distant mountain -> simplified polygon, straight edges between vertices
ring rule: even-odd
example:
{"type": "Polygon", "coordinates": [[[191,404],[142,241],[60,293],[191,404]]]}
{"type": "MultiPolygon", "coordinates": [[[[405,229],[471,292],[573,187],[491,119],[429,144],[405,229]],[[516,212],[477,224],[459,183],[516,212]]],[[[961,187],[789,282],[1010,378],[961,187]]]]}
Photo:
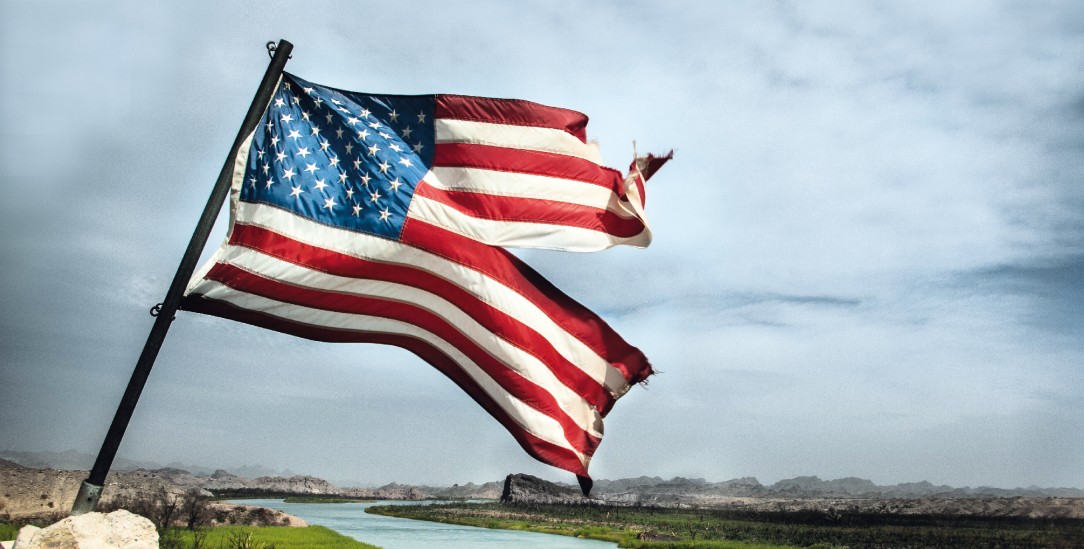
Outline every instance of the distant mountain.
{"type": "MultiPolygon", "coordinates": [[[[85,471],[89,471],[97,456],[70,449],[62,452],[49,451],[35,452],[0,450],[0,459],[8,460],[28,468],[85,471]]],[[[186,464],[176,461],[164,465],[160,463],[149,461],[133,460],[117,457],[110,470],[121,471],[172,469],[184,470],[196,475],[211,475],[217,468],[186,464]]],[[[230,468],[233,474],[250,478],[265,476],[276,476],[289,477],[297,475],[290,470],[276,470],[259,465],[244,465],[230,468]]]]}

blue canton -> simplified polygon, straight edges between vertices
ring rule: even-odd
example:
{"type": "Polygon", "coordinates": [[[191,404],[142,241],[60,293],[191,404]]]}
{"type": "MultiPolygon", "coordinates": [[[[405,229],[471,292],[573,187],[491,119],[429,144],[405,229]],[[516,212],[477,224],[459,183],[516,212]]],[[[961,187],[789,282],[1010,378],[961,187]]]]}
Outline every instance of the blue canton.
{"type": "Polygon", "coordinates": [[[337,90],[310,83],[290,74],[285,74],[254,135],[240,197],[242,201],[276,206],[326,225],[396,239],[400,236],[415,188],[431,166],[434,152],[434,96],[369,95],[337,90]]]}

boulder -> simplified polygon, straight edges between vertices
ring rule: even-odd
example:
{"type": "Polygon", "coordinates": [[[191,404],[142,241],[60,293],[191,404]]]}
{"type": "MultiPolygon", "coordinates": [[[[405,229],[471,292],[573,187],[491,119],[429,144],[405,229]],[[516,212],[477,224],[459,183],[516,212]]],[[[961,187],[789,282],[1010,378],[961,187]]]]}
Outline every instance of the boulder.
{"type": "Polygon", "coordinates": [[[80,549],[158,549],[158,535],[151,521],[143,517],[124,510],[118,510],[108,514],[89,513],[64,519],[45,528],[27,526],[20,530],[13,549],[42,549],[58,547],[80,549]]]}

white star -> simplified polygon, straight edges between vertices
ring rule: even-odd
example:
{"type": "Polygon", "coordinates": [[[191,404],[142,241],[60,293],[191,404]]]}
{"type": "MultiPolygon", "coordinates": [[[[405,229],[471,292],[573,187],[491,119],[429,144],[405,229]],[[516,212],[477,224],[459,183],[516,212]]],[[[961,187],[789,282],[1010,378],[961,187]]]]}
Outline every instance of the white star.
{"type": "Polygon", "coordinates": [[[283,173],[283,178],[289,180],[291,180],[295,175],[293,169],[285,169],[283,173]]]}
{"type": "Polygon", "coordinates": [[[352,153],[352,149],[355,147],[350,143],[347,143],[344,147],[348,155],[352,153]]]}
{"type": "Polygon", "coordinates": [[[324,179],[318,179],[317,178],[315,186],[314,184],[314,189],[321,191],[328,186],[325,181],[324,179]]]}
{"type": "Polygon", "coordinates": [[[259,149],[257,151],[258,155],[258,159],[262,159],[266,151],[259,149]]]}
{"type": "Polygon", "coordinates": [[[286,156],[285,152],[281,151],[279,151],[276,155],[276,161],[281,162],[286,158],[286,156]]]}
{"type": "Polygon", "coordinates": [[[360,213],[362,208],[361,206],[355,203],[352,208],[353,209],[353,213],[356,217],[360,217],[360,213]]]}
{"type": "Polygon", "coordinates": [[[265,175],[269,172],[271,165],[270,167],[270,163],[265,163],[263,166],[263,170],[265,175]]]}
{"type": "Polygon", "coordinates": [[[418,122],[421,123],[425,123],[426,117],[425,113],[423,112],[417,115],[418,122]]]}
{"type": "Polygon", "coordinates": [[[390,212],[388,208],[386,208],[380,212],[380,220],[383,221],[388,221],[390,217],[390,212]]]}
{"type": "Polygon", "coordinates": [[[323,101],[323,99],[319,97],[314,98],[314,102],[318,108],[322,105],[323,101]]]}
{"type": "Polygon", "coordinates": [[[372,191],[370,194],[370,203],[375,203],[378,199],[382,197],[382,195],[377,191],[372,191]]]}
{"type": "Polygon", "coordinates": [[[397,152],[402,152],[402,149],[398,144],[394,143],[389,144],[389,148],[397,152]]]}
{"type": "Polygon", "coordinates": [[[294,186],[291,191],[290,196],[299,198],[301,193],[304,192],[301,188],[300,186],[294,186]]]}
{"type": "Polygon", "coordinates": [[[380,148],[375,144],[368,148],[368,154],[369,156],[373,156],[378,152],[380,151],[380,148]]]}
{"type": "Polygon", "coordinates": [[[296,130],[291,130],[287,137],[292,138],[294,138],[296,143],[296,140],[301,138],[301,136],[299,130],[294,129],[296,130]]]}
{"type": "Polygon", "coordinates": [[[347,120],[348,124],[352,125],[352,126],[357,124],[360,120],[356,117],[350,116],[347,120]]]}
{"type": "Polygon", "coordinates": [[[274,181],[272,179],[268,179],[266,182],[265,188],[268,189],[270,189],[274,181]]]}
{"type": "Polygon", "coordinates": [[[332,98],[331,100],[333,104],[338,105],[342,104],[341,103],[339,100],[332,98]]]}
{"type": "Polygon", "coordinates": [[[334,118],[334,116],[330,113],[325,116],[325,119],[327,123],[331,123],[334,118]]]}
{"type": "Polygon", "coordinates": [[[389,118],[390,118],[392,122],[396,122],[398,118],[399,114],[393,109],[389,114],[389,118]]]}
{"type": "Polygon", "coordinates": [[[306,111],[302,111],[302,120],[308,121],[310,116],[308,112],[306,111]]]}
{"type": "Polygon", "coordinates": [[[293,120],[292,116],[288,113],[281,115],[281,120],[284,124],[293,120]]]}
{"type": "Polygon", "coordinates": [[[371,176],[367,174],[362,174],[361,178],[363,185],[368,186],[371,179],[371,176]]]}
{"type": "Polygon", "coordinates": [[[391,135],[385,132],[379,132],[379,135],[386,140],[390,140],[392,137],[391,135]]]}
{"type": "Polygon", "coordinates": [[[368,129],[364,129],[360,131],[359,131],[357,135],[358,140],[359,139],[364,140],[368,137],[369,133],[368,129]]]}
{"type": "Polygon", "coordinates": [[[345,185],[347,180],[347,174],[343,173],[339,173],[339,182],[345,185]]]}
{"type": "Polygon", "coordinates": [[[390,170],[391,165],[385,161],[378,165],[380,172],[386,174],[388,170],[389,168],[390,170]]]}
{"type": "Polygon", "coordinates": [[[371,111],[365,108],[363,108],[359,113],[361,117],[366,118],[370,116],[371,112],[371,111]]]}
{"type": "Polygon", "coordinates": [[[290,83],[288,82],[284,82],[283,84],[285,89],[287,90],[291,90],[292,89],[290,83]]]}
{"type": "Polygon", "coordinates": [[[334,156],[329,159],[329,167],[335,167],[338,165],[339,161],[340,160],[336,157],[338,156],[334,156]]]}
{"type": "Polygon", "coordinates": [[[337,138],[341,139],[343,135],[344,131],[341,127],[336,130],[336,134],[337,138]]]}
{"type": "Polygon", "coordinates": [[[349,110],[345,107],[342,106],[338,107],[338,109],[339,111],[344,112],[349,114],[349,110]]]}
{"type": "Polygon", "coordinates": [[[302,88],[306,93],[310,95],[313,93],[314,89],[315,88],[309,87],[302,88]]]}
{"type": "Polygon", "coordinates": [[[299,104],[300,102],[300,101],[299,97],[295,96],[292,98],[292,102],[295,104],[299,104]]]}
{"type": "Polygon", "coordinates": [[[278,135],[273,135],[271,139],[271,144],[273,147],[276,146],[279,141],[279,139],[278,135]]]}
{"type": "Polygon", "coordinates": [[[269,132],[273,129],[274,125],[272,121],[271,123],[270,121],[264,125],[267,127],[267,131],[269,132]]]}
{"type": "Polygon", "coordinates": [[[412,131],[410,127],[407,127],[402,130],[402,136],[404,139],[410,137],[413,130],[412,131]]]}
{"type": "Polygon", "coordinates": [[[355,192],[353,189],[348,187],[346,191],[346,195],[348,199],[351,199],[353,195],[355,192]]]}
{"type": "Polygon", "coordinates": [[[369,127],[375,129],[380,127],[380,123],[378,122],[371,122],[373,123],[369,123],[369,127]]]}
{"type": "Polygon", "coordinates": [[[396,192],[397,192],[399,187],[404,183],[400,182],[398,178],[396,178],[390,181],[389,180],[390,189],[391,191],[396,192]]]}
{"type": "Polygon", "coordinates": [[[285,103],[282,97],[278,97],[277,99],[276,97],[275,104],[274,102],[275,107],[284,107],[285,103]]]}
{"type": "Polygon", "coordinates": [[[250,176],[249,180],[252,188],[255,188],[256,184],[256,177],[254,176],[250,176]]]}
{"type": "Polygon", "coordinates": [[[307,155],[311,154],[309,150],[304,147],[299,148],[299,149],[297,154],[303,158],[307,157],[307,155]]]}
{"type": "Polygon", "coordinates": [[[423,147],[423,146],[420,142],[416,144],[415,144],[412,149],[415,153],[420,153],[423,147]]]}
{"type": "Polygon", "coordinates": [[[325,199],[323,208],[327,209],[332,212],[333,208],[333,207],[337,205],[333,197],[325,199]]]}
{"type": "Polygon", "coordinates": [[[310,173],[310,174],[315,172],[316,170],[317,172],[317,167],[316,163],[310,163],[312,164],[307,164],[307,166],[304,171],[306,171],[310,173]]]}
{"type": "Polygon", "coordinates": [[[320,147],[321,151],[326,151],[329,147],[329,142],[327,141],[322,141],[320,147]]]}
{"type": "Polygon", "coordinates": [[[363,162],[360,156],[353,161],[355,170],[359,170],[362,163],[363,162]]]}
{"type": "Polygon", "coordinates": [[[314,136],[318,135],[320,131],[319,127],[314,125],[311,130],[311,134],[310,135],[314,136]]]}
{"type": "Polygon", "coordinates": [[[410,159],[403,157],[405,158],[400,158],[398,162],[403,165],[407,167],[412,167],[412,163],[410,159]]]}

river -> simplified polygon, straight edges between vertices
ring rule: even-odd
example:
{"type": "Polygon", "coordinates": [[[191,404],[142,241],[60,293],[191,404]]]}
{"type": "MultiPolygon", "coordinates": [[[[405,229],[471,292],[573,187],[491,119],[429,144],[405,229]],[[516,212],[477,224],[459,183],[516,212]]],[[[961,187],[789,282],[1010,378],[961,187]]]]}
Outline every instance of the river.
{"type": "Polygon", "coordinates": [[[375,505],[409,505],[429,502],[386,501],[357,503],[286,503],[279,499],[259,499],[255,500],[238,500],[233,503],[261,506],[280,510],[303,519],[310,524],[321,525],[364,542],[388,549],[462,549],[471,548],[580,549],[614,549],[615,543],[524,531],[500,530],[447,524],[385,516],[366,513],[365,508],[375,505]]]}

